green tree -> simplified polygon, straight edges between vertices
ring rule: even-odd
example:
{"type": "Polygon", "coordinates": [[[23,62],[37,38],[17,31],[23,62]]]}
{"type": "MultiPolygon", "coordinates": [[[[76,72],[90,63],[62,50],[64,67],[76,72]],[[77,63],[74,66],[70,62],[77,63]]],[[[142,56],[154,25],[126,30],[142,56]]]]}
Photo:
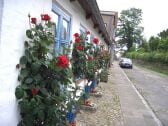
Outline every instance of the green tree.
{"type": "Polygon", "coordinates": [[[123,10],[121,13],[121,15],[119,19],[119,23],[117,31],[117,35],[119,38],[119,43],[124,44],[126,44],[128,48],[129,51],[131,47],[132,47],[134,42],[138,42],[142,40],[142,35],[141,35],[143,31],[143,27],[140,27],[139,24],[141,23],[142,19],[142,11],[141,9],[131,8],[127,10],[123,10]]]}
{"type": "Polygon", "coordinates": [[[164,30],[157,35],[162,39],[164,39],[168,37],[168,29],[166,30],[164,30]]]}
{"type": "Polygon", "coordinates": [[[151,36],[149,40],[149,46],[151,51],[157,51],[160,40],[158,37],[151,36]]]}

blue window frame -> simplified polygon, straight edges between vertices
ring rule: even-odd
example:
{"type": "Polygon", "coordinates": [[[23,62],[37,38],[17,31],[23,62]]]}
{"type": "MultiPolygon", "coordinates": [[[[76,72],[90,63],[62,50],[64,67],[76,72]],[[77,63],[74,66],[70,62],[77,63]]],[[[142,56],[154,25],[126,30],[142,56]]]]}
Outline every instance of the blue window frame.
{"type": "Polygon", "coordinates": [[[68,47],[70,39],[70,35],[71,23],[71,17],[66,13],[65,12],[65,11],[60,8],[55,4],[52,5],[52,10],[54,13],[53,19],[56,24],[55,27],[56,25],[55,30],[55,51],[56,55],[62,54],[63,52],[63,47],[68,47]]]}

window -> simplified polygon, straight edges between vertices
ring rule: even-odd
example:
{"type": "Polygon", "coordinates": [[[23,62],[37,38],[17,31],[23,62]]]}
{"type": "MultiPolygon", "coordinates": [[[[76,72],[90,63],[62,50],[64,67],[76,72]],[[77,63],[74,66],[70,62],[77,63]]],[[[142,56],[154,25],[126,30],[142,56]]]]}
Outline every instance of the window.
{"type": "Polygon", "coordinates": [[[55,51],[56,55],[64,53],[63,52],[63,47],[68,47],[70,39],[70,34],[71,20],[70,16],[66,13],[64,13],[66,12],[57,6],[58,5],[53,4],[52,8],[53,12],[53,19],[56,24],[55,27],[55,51]]]}

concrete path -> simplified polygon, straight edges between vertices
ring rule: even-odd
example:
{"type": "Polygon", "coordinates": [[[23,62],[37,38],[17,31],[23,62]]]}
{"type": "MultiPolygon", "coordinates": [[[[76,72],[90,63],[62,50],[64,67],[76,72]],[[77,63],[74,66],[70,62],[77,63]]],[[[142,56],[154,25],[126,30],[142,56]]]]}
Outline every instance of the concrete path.
{"type": "Polygon", "coordinates": [[[162,126],[162,124],[160,122],[147,103],[144,99],[136,89],[132,83],[128,78],[126,74],[124,73],[123,69],[120,68],[117,62],[115,62],[112,67],[110,71],[110,72],[112,75],[110,79],[111,79],[114,81],[120,100],[121,108],[122,114],[123,112],[124,126],[162,126]]]}
{"type": "Polygon", "coordinates": [[[130,70],[131,69],[124,69],[124,71],[133,83],[137,89],[145,99],[154,112],[160,120],[163,126],[168,126],[168,76],[162,74],[146,69],[142,67],[139,67],[134,65],[134,69],[130,70]]]}

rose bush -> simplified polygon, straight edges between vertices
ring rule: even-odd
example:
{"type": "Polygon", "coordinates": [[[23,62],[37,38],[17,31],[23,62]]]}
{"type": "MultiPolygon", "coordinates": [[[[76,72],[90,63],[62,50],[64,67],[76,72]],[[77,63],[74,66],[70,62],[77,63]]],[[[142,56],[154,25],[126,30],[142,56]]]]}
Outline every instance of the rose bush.
{"type": "Polygon", "coordinates": [[[29,20],[32,24],[30,28],[26,32],[27,39],[24,44],[25,46],[24,55],[20,59],[20,63],[16,65],[16,68],[19,69],[20,73],[18,77],[19,84],[16,88],[15,94],[17,99],[18,99],[18,103],[20,110],[21,119],[18,125],[19,126],[66,126],[66,113],[72,109],[74,102],[71,96],[71,92],[66,89],[71,83],[72,73],[71,75],[71,70],[69,67],[69,60],[66,54],[61,55],[55,58],[54,50],[50,47],[54,45],[54,36],[51,29],[53,24],[50,20],[52,18],[47,14],[41,15],[41,16],[42,23],[37,23],[37,19],[29,16],[29,20]]]}

